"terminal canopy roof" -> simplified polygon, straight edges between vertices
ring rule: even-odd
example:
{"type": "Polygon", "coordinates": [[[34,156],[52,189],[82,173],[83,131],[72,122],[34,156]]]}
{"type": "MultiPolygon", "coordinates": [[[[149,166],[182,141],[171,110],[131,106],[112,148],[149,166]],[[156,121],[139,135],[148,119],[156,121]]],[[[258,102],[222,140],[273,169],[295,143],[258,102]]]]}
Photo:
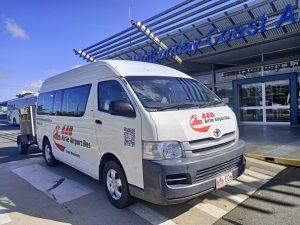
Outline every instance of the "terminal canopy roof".
{"type": "MultiPolygon", "coordinates": [[[[160,57],[156,62],[176,68],[189,73],[204,70],[213,64],[221,68],[231,66],[260,61],[263,53],[265,58],[273,58],[287,56],[300,55],[300,41],[299,7],[300,1],[295,0],[187,0],[177,5],[141,22],[170,49],[184,43],[188,43],[197,40],[201,41],[195,54],[188,51],[179,55],[183,62],[182,64],[177,63],[173,57],[160,57]],[[243,28],[243,35],[234,38],[235,33],[229,33],[243,28]],[[257,20],[258,33],[253,29],[245,30],[251,26],[253,27],[257,20]],[[215,42],[218,37],[220,42],[214,45],[209,43],[209,38],[211,42],[215,42]],[[265,30],[259,30],[264,26],[265,30]]],[[[159,46],[149,38],[134,25],[129,28],[99,42],[83,49],[84,52],[97,60],[102,59],[116,59],[131,60],[137,56],[149,55],[152,52],[158,52],[161,50],[159,46]]]]}

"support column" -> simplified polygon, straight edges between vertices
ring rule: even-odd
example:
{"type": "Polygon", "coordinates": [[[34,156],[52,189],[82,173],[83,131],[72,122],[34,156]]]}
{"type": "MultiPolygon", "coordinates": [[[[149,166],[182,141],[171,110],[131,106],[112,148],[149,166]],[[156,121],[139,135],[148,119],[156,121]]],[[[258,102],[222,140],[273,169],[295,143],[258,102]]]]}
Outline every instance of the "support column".
{"type": "Polygon", "coordinates": [[[215,94],[216,90],[216,77],[215,66],[216,65],[212,64],[212,90],[215,94]]]}
{"type": "Polygon", "coordinates": [[[298,107],[298,101],[297,84],[297,73],[293,73],[290,77],[289,79],[290,85],[290,119],[291,125],[297,125],[298,123],[297,119],[298,107]]]}

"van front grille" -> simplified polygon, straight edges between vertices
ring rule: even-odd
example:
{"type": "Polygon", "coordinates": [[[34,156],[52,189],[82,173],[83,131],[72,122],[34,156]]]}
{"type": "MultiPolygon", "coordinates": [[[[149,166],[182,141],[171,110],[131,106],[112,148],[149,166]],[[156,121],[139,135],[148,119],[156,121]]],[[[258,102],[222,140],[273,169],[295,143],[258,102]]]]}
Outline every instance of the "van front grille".
{"type": "Polygon", "coordinates": [[[203,148],[197,149],[192,150],[192,153],[195,154],[199,153],[203,153],[210,150],[215,149],[217,149],[223,147],[228,147],[235,142],[235,138],[234,140],[232,140],[219,144],[203,148]]]}
{"type": "Polygon", "coordinates": [[[243,162],[243,156],[240,156],[235,158],[217,165],[197,171],[195,177],[196,182],[200,182],[200,181],[215,177],[223,173],[228,172],[240,166],[243,162]]]}
{"type": "Polygon", "coordinates": [[[188,174],[184,174],[184,173],[182,174],[177,174],[167,175],[166,177],[166,181],[167,185],[175,185],[184,184],[188,184],[190,183],[190,179],[188,174]]]}
{"type": "Polygon", "coordinates": [[[219,141],[223,139],[228,138],[235,137],[235,131],[227,133],[224,134],[219,138],[218,139],[211,137],[195,140],[189,141],[189,144],[192,145],[196,144],[200,144],[204,142],[217,141],[219,141]]]}

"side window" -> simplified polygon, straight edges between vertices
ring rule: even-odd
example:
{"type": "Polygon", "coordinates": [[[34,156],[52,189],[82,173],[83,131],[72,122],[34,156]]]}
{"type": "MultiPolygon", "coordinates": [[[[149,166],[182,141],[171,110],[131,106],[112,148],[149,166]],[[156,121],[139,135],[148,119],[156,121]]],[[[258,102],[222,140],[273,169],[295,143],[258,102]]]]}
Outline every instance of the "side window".
{"type": "Polygon", "coordinates": [[[119,82],[113,80],[111,81],[105,81],[98,83],[98,110],[108,112],[109,110],[109,106],[112,101],[118,101],[122,100],[123,101],[130,102],[130,101],[125,91],[119,82]]]}
{"type": "Polygon", "coordinates": [[[53,104],[54,98],[54,94],[53,92],[49,92],[47,93],[43,93],[39,95],[38,99],[37,110],[37,114],[44,115],[48,115],[52,114],[53,104]]]}
{"type": "Polygon", "coordinates": [[[65,89],[63,95],[63,99],[62,110],[61,115],[66,116],[80,117],[84,115],[89,95],[91,86],[89,83],[88,85],[86,85],[65,89]]]}
{"type": "Polygon", "coordinates": [[[56,115],[61,115],[62,102],[63,94],[63,90],[58,90],[60,91],[55,91],[55,94],[53,108],[53,114],[56,115]]]}

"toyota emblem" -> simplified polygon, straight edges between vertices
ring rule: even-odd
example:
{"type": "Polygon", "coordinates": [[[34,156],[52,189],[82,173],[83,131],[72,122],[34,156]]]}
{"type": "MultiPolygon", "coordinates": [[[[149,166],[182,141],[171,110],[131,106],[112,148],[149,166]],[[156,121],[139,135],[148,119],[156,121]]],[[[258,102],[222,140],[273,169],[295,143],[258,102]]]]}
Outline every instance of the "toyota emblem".
{"type": "Polygon", "coordinates": [[[213,132],[214,136],[217,138],[219,138],[221,136],[221,132],[220,129],[215,129],[213,132]]]}

